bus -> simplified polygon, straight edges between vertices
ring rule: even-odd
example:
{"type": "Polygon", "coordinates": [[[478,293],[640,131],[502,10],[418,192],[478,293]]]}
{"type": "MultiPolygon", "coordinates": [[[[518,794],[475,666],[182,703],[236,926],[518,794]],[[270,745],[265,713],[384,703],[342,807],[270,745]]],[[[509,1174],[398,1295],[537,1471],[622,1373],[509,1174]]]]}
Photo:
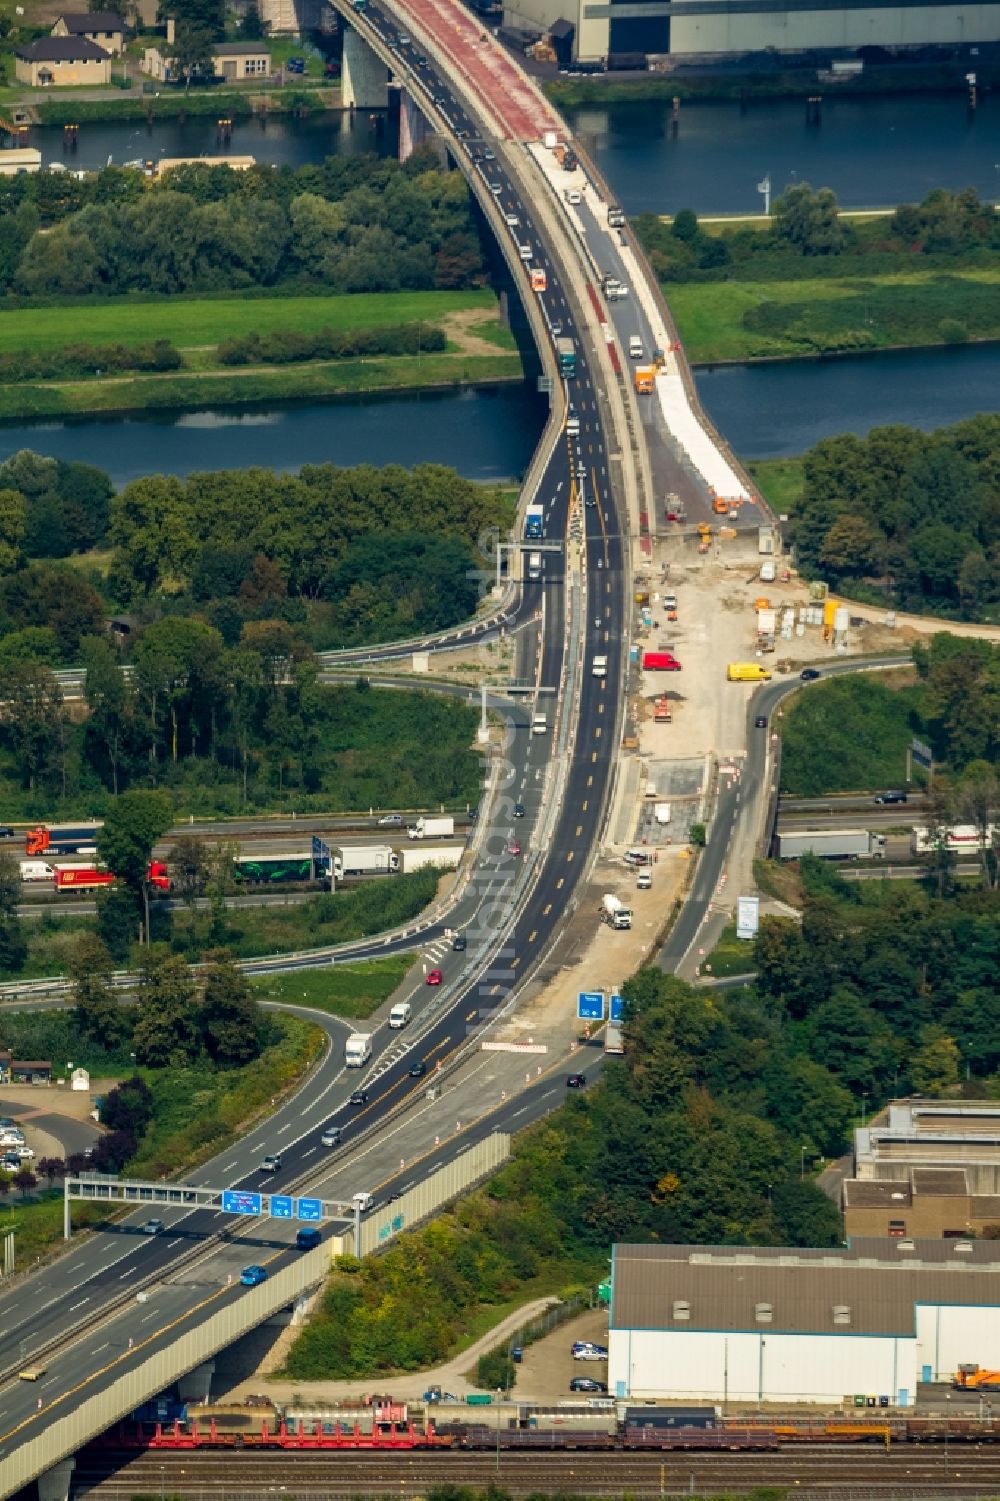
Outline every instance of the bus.
{"type": "Polygon", "coordinates": [[[555,340],[555,346],[557,357],[559,372],[565,379],[573,379],[576,375],[576,355],[575,344],[572,338],[560,337],[555,340]]]}

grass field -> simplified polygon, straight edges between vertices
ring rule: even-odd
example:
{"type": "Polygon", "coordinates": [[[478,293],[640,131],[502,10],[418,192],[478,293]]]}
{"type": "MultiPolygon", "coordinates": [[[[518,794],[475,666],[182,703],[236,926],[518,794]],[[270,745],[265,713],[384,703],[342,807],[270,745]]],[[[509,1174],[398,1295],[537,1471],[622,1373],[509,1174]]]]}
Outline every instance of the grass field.
{"type": "Polygon", "coordinates": [[[701,967],[702,974],[721,979],[753,972],[753,942],[736,938],[736,923],[729,923],[723,930],[716,946],[701,967]]]}
{"type": "Polygon", "coordinates": [[[43,353],[74,343],[136,345],[164,337],[179,348],[201,348],[253,332],[310,331],[326,326],[340,330],[365,329],[412,322],[435,322],[450,313],[477,308],[494,315],[498,304],[493,293],[486,289],[463,292],[430,292],[243,298],[166,298],[161,301],[141,301],[131,298],[94,299],[81,303],[51,307],[21,308],[0,312],[0,353],[30,348],[43,353]]]}
{"type": "Polygon", "coordinates": [[[778,460],[762,460],[750,462],[747,466],[772,509],[779,513],[796,511],[804,486],[803,466],[801,459],[782,459],[778,460]]]}
{"type": "Polygon", "coordinates": [[[322,970],[310,970],[256,978],[252,983],[260,999],[315,1008],[334,1015],[360,1020],[371,1015],[393,993],[414,963],[413,955],[395,955],[365,962],[338,964],[322,970]]]}
{"type": "Polygon", "coordinates": [[[879,278],[833,280],[829,278],[780,282],[668,283],[664,289],[689,357],[696,364],[773,357],[792,357],[827,351],[873,349],[955,342],[946,325],[953,322],[978,339],[1000,338],[1000,271],[986,269],[947,275],[923,272],[879,278]]]}

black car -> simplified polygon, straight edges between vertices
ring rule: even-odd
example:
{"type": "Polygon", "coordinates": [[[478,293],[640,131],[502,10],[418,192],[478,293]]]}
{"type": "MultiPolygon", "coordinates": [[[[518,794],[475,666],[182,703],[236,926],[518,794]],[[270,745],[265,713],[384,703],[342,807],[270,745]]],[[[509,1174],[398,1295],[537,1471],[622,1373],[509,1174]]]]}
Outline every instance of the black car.
{"type": "Polygon", "coordinates": [[[572,1379],[569,1384],[569,1390],[575,1392],[606,1393],[608,1388],[606,1383],[587,1377],[578,1377],[572,1379]]]}
{"type": "Polygon", "coordinates": [[[573,1073],[567,1077],[566,1083],[567,1088],[578,1089],[585,1087],[586,1083],[586,1076],[582,1073],[573,1073]]]}
{"type": "Polygon", "coordinates": [[[13,827],[4,825],[5,826],[0,826],[0,838],[5,839],[13,838],[15,834],[13,827]]]}
{"type": "Polygon", "coordinates": [[[353,1107],[359,1107],[367,1104],[369,1096],[367,1089],[358,1089],[352,1093],[349,1099],[349,1105],[353,1107]]]}
{"type": "Polygon", "coordinates": [[[902,804],[906,804],[908,800],[908,796],[906,790],[890,790],[876,795],[873,800],[875,804],[881,805],[902,804]]]}
{"type": "Polygon", "coordinates": [[[452,950],[456,952],[461,952],[467,950],[467,939],[464,933],[459,933],[454,936],[452,944],[452,950]]]}
{"type": "Polygon", "coordinates": [[[519,802],[514,804],[513,815],[514,818],[523,818],[525,815],[525,807],[523,803],[519,802]]]}
{"type": "Polygon", "coordinates": [[[427,1066],[425,1062],[421,1061],[417,1061],[409,1068],[409,1076],[413,1078],[420,1078],[426,1075],[427,1071],[427,1066]]]}
{"type": "Polygon", "coordinates": [[[819,669],[808,667],[802,670],[800,674],[800,679],[806,682],[818,680],[821,675],[819,669]]]}
{"type": "Polygon", "coordinates": [[[768,724],[767,716],[759,715],[755,717],[755,728],[766,728],[768,724]]]}

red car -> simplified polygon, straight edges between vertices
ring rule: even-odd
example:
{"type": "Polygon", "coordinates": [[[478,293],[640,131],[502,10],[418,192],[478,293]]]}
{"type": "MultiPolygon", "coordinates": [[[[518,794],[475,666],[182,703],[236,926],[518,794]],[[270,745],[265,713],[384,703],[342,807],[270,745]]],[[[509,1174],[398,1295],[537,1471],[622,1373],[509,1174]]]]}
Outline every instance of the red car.
{"type": "Polygon", "coordinates": [[[439,969],[433,969],[428,972],[426,979],[426,984],[430,986],[437,986],[441,985],[443,980],[442,971],[439,969]]]}
{"type": "Polygon", "coordinates": [[[519,839],[513,838],[508,841],[506,848],[507,855],[518,856],[521,854],[521,845],[519,839]]]}

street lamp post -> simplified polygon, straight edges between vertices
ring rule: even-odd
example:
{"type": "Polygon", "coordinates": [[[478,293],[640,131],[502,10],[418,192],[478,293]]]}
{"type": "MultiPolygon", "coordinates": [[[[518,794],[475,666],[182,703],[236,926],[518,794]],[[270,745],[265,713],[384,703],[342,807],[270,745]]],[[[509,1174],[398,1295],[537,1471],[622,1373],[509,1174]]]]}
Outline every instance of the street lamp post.
{"type": "Polygon", "coordinates": [[[496,1391],[497,1403],[496,1442],[496,1472],[499,1477],[500,1471],[500,1432],[501,1414],[500,1407],[502,1396],[502,1389],[498,1388],[496,1391]]]}

